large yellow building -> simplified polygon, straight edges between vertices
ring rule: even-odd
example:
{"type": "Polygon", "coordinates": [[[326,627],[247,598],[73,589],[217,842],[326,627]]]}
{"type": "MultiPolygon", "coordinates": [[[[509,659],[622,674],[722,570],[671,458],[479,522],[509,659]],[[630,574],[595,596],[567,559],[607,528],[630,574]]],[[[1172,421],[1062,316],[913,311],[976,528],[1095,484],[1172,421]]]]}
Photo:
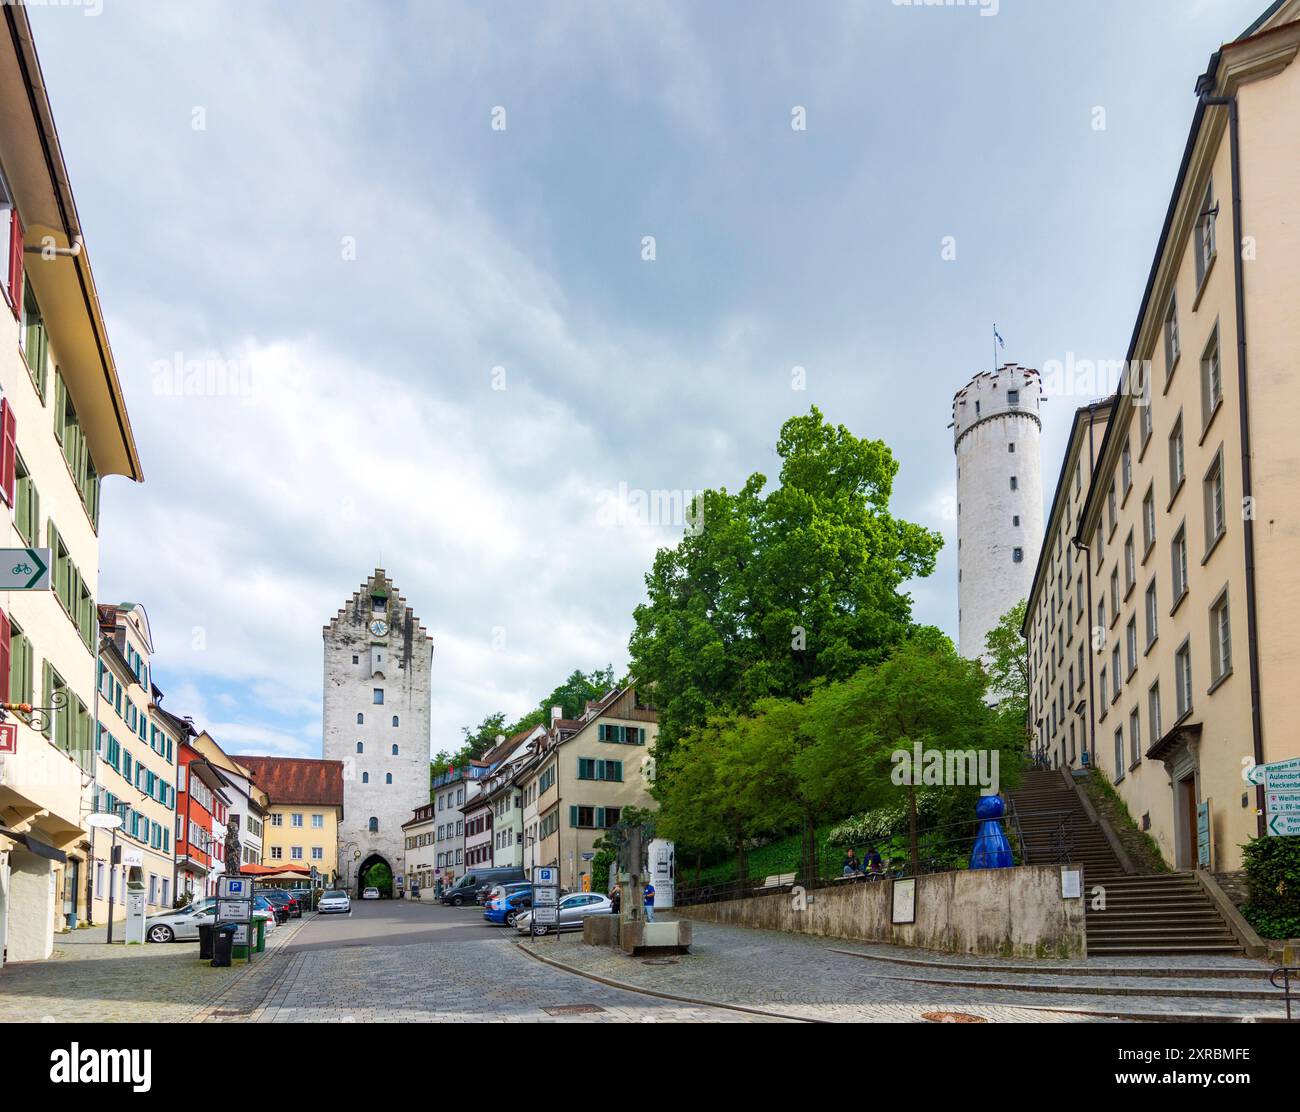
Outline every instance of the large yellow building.
{"type": "MultiPolygon", "coordinates": [[[[92,858],[108,838],[82,825],[93,806],[97,621],[95,602],[99,567],[99,493],[103,477],[120,474],[138,482],[142,475],[78,214],[25,8],[9,4],[0,25],[0,319],[0,525],[8,549],[49,549],[51,589],[0,591],[0,702],[8,703],[0,739],[0,954],[11,960],[43,959],[52,951],[53,933],[86,918],[92,858]]],[[[36,564],[24,556],[11,567],[36,564]]]]}
{"type": "Polygon", "coordinates": [[[1300,163],[1295,121],[1300,117],[1300,0],[1285,0],[1273,5],[1244,35],[1216,52],[1200,82],[1192,126],[1135,327],[1125,371],[1096,454],[1095,473],[1081,500],[1077,484],[1061,486],[1052,518],[1062,536],[1047,540],[1027,621],[1035,715],[1058,763],[1078,766],[1087,758],[1110,778],[1130,811],[1175,868],[1238,869],[1243,842],[1264,832],[1263,793],[1243,777],[1244,766],[1300,757],[1295,724],[1300,705],[1300,447],[1293,426],[1300,399],[1295,363],[1300,344],[1300,230],[1295,200],[1300,163]],[[1077,538],[1068,592],[1043,568],[1066,553],[1077,538]],[[1059,620],[1066,605],[1074,640],[1062,648],[1059,620]],[[1208,816],[1208,839],[1198,839],[1198,813],[1208,816]]]}
{"type": "Polygon", "coordinates": [[[250,772],[254,784],[267,794],[269,804],[263,825],[262,864],[269,867],[284,865],[316,870],[324,885],[334,884],[339,875],[338,825],[343,816],[343,764],[333,760],[237,755],[232,759],[250,772]]]}

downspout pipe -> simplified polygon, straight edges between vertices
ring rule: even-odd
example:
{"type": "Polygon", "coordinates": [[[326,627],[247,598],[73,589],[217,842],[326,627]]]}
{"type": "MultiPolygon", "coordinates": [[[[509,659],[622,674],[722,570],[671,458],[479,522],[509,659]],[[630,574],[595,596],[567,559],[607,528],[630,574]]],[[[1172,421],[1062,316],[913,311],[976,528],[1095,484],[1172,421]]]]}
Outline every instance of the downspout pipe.
{"type": "MultiPolygon", "coordinates": [[[[1211,80],[1207,74],[1200,85],[1201,101],[1204,107],[1227,108],[1230,149],[1234,271],[1235,319],[1237,350],[1242,493],[1243,497],[1243,524],[1246,606],[1252,733],[1254,760],[1257,767],[1265,763],[1264,757],[1259,660],[1253,496],[1252,458],[1249,420],[1248,357],[1245,307],[1241,178],[1238,101],[1235,95],[1210,95],[1211,80]]],[[[1266,836],[1264,787],[1256,785],[1257,835],[1266,836]]]]}
{"type": "MultiPolygon", "coordinates": [[[[1088,704],[1089,710],[1087,739],[1089,758],[1089,767],[1093,767],[1096,761],[1095,728],[1096,707],[1094,690],[1095,650],[1092,643],[1093,638],[1089,637],[1088,652],[1088,704]]],[[[1091,548],[1076,535],[1071,539],[1076,548],[1084,554],[1088,612],[1086,616],[1085,629],[1091,629],[1094,614],[1092,588],[1093,576],[1091,561],[1091,548]]],[[[1094,432],[1096,409],[1096,401],[1089,404],[1089,485],[1091,485],[1095,472],[1095,455],[1094,432]]]]}

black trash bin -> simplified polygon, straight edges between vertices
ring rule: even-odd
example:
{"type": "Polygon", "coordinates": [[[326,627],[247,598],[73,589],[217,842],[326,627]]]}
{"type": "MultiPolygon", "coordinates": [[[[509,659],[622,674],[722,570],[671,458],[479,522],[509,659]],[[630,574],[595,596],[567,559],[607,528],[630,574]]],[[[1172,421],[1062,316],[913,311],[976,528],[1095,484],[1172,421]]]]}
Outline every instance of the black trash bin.
{"type": "Polygon", "coordinates": [[[224,924],[213,928],[213,956],[211,962],[211,967],[229,967],[232,963],[232,952],[237,929],[236,924],[224,924]]]}
{"type": "Polygon", "coordinates": [[[199,954],[200,960],[211,960],[213,956],[213,926],[209,924],[199,924],[199,954]]]}

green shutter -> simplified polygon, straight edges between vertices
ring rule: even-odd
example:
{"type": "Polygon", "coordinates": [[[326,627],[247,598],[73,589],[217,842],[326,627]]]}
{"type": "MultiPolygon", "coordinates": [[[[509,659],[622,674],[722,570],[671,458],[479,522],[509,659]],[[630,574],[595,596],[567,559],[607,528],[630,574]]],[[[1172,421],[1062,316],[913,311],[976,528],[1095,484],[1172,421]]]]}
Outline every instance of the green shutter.
{"type": "MultiPolygon", "coordinates": [[[[53,670],[48,660],[42,660],[42,680],[45,705],[48,707],[52,705],[53,670]]],[[[53,712],[46,712],[44,734],[48,738],[53,737],[53,712]]]]}
{"type": "Polygon", "coordinates": [[[605,827],[605,807],[597,807],[595,810],[595,815],[594,824],[596,828],[601,829],[605,827]]]}
{"type": "Polygon", "coordinates": [[[621,782],[623,778],[622,771],[622,760],[617,761],[611,761],[607,762],[607,768],[610,773],[607,778],[612,780],[621,782]]]}
{"type": "Polygon", "coordinates": [[[570,824],[571,828],[576,828],[578,825],[578,807],[575,805],[571,805],[570,810],[570,824]]]}

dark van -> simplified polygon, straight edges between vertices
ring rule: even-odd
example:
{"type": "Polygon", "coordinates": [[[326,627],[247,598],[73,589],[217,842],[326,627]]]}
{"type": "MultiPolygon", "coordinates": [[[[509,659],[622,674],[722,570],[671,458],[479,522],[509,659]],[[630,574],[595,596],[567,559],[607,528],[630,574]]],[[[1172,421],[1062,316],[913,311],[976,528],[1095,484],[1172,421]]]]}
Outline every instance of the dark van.
{"type": "Polygon", "coordinates": [[[469,872],[444,892],[441,898],[442,903],[458,907],[467,904],[482,903],[487,893],[493,885],[510,883],[525,880],[523,868],[511,867],[477,869],[469,872]]]}

